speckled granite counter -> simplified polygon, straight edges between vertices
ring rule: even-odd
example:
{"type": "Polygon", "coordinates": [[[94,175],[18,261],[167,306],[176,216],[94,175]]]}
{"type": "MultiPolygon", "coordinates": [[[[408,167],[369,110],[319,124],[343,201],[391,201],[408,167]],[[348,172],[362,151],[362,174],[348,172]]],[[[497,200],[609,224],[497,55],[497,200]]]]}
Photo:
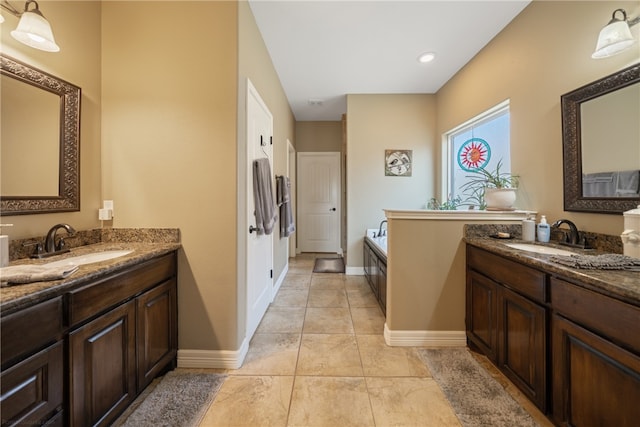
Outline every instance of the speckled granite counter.
{"type": "Polygon", "coordinates": [[[166,230],[128,229],[126,230],[113,230],[103,233],[102,242],[73,248],[71,252],[45,259],[21,259],[14,261],[10,265],[27,264],[42,264],[66,258],[95,252],[111,250],[133,250],[132,253],[114,259],[79,266],[78,270],[66,279],[53,281],[14,285],[0,288],[0,310],[3,316],[23,308],[62,294],[72,289],[82,286],[88,282],[166,254],[181,248],[179,241],[179,231],[174,229],[166,230]]]}
{"type": "MultiPolygon", "coordinates": [[[[605,294],[640,307],[640,272],[613,270],[591,270],[570,268],[550,261],[551,256],[510,248],[504,244],[509,243],[531,243],[515,239],[507,240],[501,240],[483,237],[465,237],[465,242],[471,245],[550,273],[571,281],[576,284],[600,293],[605,294]]],[[[599,253],[591,250],[570,249],[564,246],[549,244],[553,246],[567,250],[571,250],[581,254],[592,254],[599,253]]]]}

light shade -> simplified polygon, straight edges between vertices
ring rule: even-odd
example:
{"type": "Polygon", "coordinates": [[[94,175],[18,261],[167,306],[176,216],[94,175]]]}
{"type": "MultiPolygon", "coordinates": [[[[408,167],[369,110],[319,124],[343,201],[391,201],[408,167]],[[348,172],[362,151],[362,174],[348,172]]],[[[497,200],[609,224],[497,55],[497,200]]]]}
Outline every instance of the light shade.
{"type": "Polygon", "coordinates": [[[1,14],[0,17],[0,23],[4,22],[4,18],[1,14]]]}
{"type": "Polygon", "coordinates": [[[635,39],[632,36],[628,22],[626,20],[626,13],[619,9],[618,11],[622,11],[625,19],[621,20],[615,18],[615,12],[612,20],[600,32],[598,39],[596,48],[592,56],[594,59],[610,57],[623,51],[635,43],[635,39]]]}
{"type": "MultiPolygon", "coordinates": [[[[50,24],[41,14],[36,3],[36,9],[30,11],[26,10],[22,13],[20,20],[16,29],[11,32],[12,37],[24,44],[37,49],[50,52],[57,52],[61,49],[55,42],[50,24]]],[[[29,3],[34,3],[36,2],[26,2],[29,3]]]]}

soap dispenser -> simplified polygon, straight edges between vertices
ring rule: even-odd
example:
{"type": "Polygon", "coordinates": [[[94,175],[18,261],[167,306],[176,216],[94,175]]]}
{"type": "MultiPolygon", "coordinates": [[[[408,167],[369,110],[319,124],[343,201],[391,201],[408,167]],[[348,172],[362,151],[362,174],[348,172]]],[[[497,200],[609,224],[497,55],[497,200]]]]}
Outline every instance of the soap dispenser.
{"type": "Polygon", "coordinates": [[[537,226],[537,237],[539,242],[545,243],[549,242],[550,238],[550,225],[547,223],[546,216],[542,214],[540,222],[537,226]]]}

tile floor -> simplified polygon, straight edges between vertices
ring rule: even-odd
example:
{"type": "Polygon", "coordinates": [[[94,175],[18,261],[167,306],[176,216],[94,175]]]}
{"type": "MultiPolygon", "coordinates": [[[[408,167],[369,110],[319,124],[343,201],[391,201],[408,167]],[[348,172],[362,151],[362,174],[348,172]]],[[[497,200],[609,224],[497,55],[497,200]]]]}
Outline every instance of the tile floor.
{"type": "MultiPolygon", "coordinates": [[[[253,337],[243,367],[228,372],[229,376],[202,420],[200,427],[234,426],[460,426],[451,406],[423,363],[419,360],[415,347],[387,347],[382,336],[384,317],[364,277],[325,273],[312,273],[315,255],[304,254],[290,260],[289,271],[275,299],[253,337]]],[[[545,421],[498,372],[489,365],[488,369],[537,420],[545,421]]]]}

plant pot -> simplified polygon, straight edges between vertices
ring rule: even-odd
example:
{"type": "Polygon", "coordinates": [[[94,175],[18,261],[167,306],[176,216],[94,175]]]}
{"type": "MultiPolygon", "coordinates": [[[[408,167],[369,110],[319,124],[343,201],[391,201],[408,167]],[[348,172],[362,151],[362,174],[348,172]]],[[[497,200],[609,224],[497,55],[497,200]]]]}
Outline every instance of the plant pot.
{"type": "Polygon", "coordinates": [[[487,210],[512,210],[516,199],[516,189],[512,188],[485,188],[484,198],[487,210]]]}

